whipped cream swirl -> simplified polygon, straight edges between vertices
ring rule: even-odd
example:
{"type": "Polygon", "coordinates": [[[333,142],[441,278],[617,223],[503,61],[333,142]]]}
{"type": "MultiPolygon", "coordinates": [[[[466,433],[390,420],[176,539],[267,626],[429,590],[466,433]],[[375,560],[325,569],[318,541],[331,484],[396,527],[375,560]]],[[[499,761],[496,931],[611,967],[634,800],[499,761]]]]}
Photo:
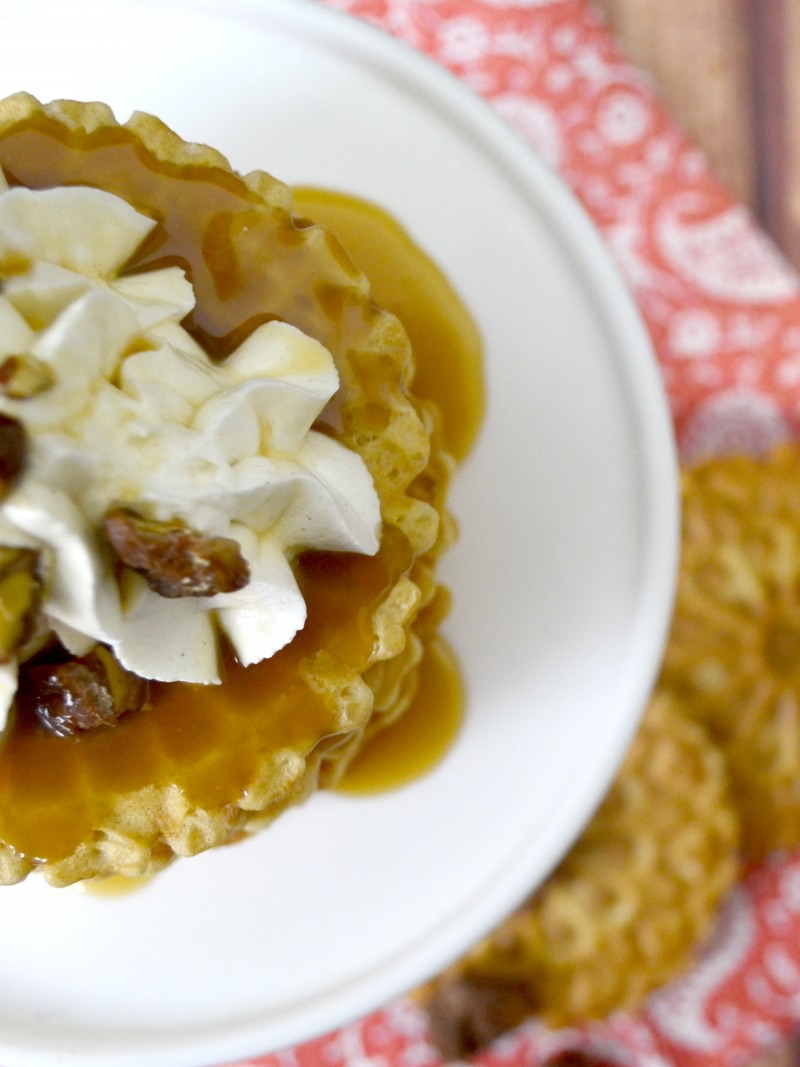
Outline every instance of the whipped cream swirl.
{"type": "MultiPolygon", "coordinates": [[[[0,505],[0,544],[38,549],[43,587],[41,618],[72,654],[81,655],[96,641],[108,645],[125,667],[148,679],[202,683],[219,682],[217,627],[224,632],[244,665],[266,659],[288,643],[304,624],[307,611],[290,566],[294,556],[306,547],[374,554],[379,546],[381,506],[362,458],[311,427],[340,382],[328,349],[288,324],[275,321],[259,327],[223,362],[216,365],[179,324],[195,304],[192,286],[178,267],[122,276],[118,273],[156,224],[113,195],[83,186],[36,191],[8,186],[0,173],[0,362],[11,356],[30,358],[48,368],[49,387],[22,399],[0,396],[0,411],[24,423],[30,449],[23,474],[0,505]],[[211,596],[164,599],[131,571],[121,579],[99,530],[105,512],[118,505],[134,508],[147,519],[182,522],[204,536],[234,538],[249,567],[250,579],[243,589],[211,596]]],[[[0,712],[9,705],[16,687],[16,663],[0,666],[0,712]]]]}

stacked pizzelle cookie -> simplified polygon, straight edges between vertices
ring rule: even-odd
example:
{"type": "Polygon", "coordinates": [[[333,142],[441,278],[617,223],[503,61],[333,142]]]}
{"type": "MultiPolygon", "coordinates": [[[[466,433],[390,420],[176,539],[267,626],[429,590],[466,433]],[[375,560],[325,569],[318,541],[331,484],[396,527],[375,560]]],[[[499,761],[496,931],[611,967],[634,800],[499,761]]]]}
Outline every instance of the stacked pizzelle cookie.
{"type": "Polygon", "coordinates": [[[444,501],[452,462],[440,445],[438,408],[413,395],[414,358],[403,325],[371,302],[368,281],[330,232],[294,215],[290,189],[263,171],[241,176],[213,149],[184,141],[152,115],[137,114],[121,125],[106,105],[63,101],[44,105],[23,92],[0,102],[0,197],[7,227],[0,236],[0,311],[17,338],[11,351],[0,336],[0,415],[17,447],[0,498],[0,598],[13,624],[3,630],[0,670],[10,711],[0,752],[0,884],[16,883],[38,868],[53,886],[110,874],[137,876],[259,829],[316,788],[334,784],[365,739],[403,714],[413,697],[426,639],[443,611],[434,567],[454,532],[444,501]],[[119,219],[130,245],[120,266],[105,255],[103,236],[119,219]],[[53,208],[52,189],[93,220],[84,237],[69,208],[53,208]],[[145,689],[130,683],[142,656],[159,664],[145,689]],[[145,459],[145,476],[128,466],[137,449],[145,459]],[[165,474],[159,442],[175,445],[165,474]]]}
{"type": "Polygon", "coordinates": [[[570,853],[530,900],[473,950],[418,994],[428,1013],[434,1040],[449,1059],[469,1055],[529,1016],[556,1026],[575,1025],[620,1010],[636,1010],[651,992],[682,972],[713,925],[720,902],[747,864],[800,845],[800,445],[788,442],[761,458],[741,455],[711,457],[683,470],[681,556],[674,616],[657,685],[636,739],[604,803],[570,853]]]}

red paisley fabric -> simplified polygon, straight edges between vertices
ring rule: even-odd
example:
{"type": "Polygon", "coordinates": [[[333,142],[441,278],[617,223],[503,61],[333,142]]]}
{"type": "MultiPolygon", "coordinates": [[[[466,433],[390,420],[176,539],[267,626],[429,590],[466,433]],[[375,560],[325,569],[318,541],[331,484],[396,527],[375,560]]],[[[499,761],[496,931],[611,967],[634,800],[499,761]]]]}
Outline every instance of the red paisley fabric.
{"type": "MultiPolygon", "coordinates": [[[[671,119],[648,81],[624,56],[599,16],[585,0],[327,0],[332,6],[377,24],[447,67],[492,105],[568,183],[607,240],[636,298],[655,345],[684,457],[735,450],[757,451],[800,431],[800,278],[712,174],[703,156],[671,119]]],[[[795,1026],[800,1016],[800,857],[775,857],[743,882],[726,902],[714,935],[691,972],[654,995],[637,1016],[620,1015],[579,1031],[551,1031],[532,1021],[504,1037],[477,1058],[478,1067],[538,1067],[561,1050],[581,1050],[623,1067],[737,1067],[795,1026]]],[[[423,1015],[411,1001],[400,1000],[363,1020],[300,1047],[246,1062],[235,1067],[433,1067],[441,1062],[429,1040],[423,1015]]]]}

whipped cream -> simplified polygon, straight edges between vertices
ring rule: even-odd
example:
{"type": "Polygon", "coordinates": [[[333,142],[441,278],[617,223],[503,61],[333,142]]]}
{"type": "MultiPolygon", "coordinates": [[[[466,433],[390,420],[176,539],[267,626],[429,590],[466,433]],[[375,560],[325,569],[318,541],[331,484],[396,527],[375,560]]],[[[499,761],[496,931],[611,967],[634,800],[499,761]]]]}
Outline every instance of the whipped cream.
{"type": "MultiPolygon", "coordinates": [[[[360,456],[310,427],[340,384],[333,360],[324,345],[278,320],[259,326],[225,362],[215,365],[179,323],[195,304],[192,286],[178,267],[125,276],[118,274],[156,223],[113,195],[91,188],[67,187],[38,191],[8,186],[0,173],[0,363],[9,356],[31,357],[48,368],[48,386],[22,399],[0,396],[0,411],[24,423],[30,443],[24,472],[0,505],[0,544],[38,549],[43,583],[42,619],[72,654],[81,655],[98,640],[111,647],[122,664],[143,677],[164,681],[219,683],[217,627],[224,632],[245,666],[267,658],[287,644],[304,625],[307,611],[290,566],[294,556],[306,547],[374,554],[380,542],[380,507],[372,480],[360,456]],[[242,589],[206,597],[163,598],[130,570],[120,574],[99,528],[109,507],[130,506],[146,519],[182,522],[204,536],[233,538],[249,567],[250,579],[242,589]]],[[[17,664],[0,666],[0,723],[14,695],[17,664]]]]}

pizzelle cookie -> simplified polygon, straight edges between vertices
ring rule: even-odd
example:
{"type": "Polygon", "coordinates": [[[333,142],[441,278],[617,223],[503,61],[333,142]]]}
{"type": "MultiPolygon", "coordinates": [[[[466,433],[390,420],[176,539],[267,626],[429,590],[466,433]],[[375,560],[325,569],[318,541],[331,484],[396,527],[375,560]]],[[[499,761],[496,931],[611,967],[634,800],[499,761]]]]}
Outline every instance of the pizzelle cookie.
{"type": "Polygon", "coordinates": [[[678,974],[711,921],[714,907],[737,873],[736,851],[749,861],[800,844],[800,448],[789,442],[760,457],[737,455],[711,457],[682,471],[682,551],[674,616],[655,697],[633,748],[606,803],[564,862],[533,900],[423,994],[439,1043],[451,1055],[471,1050],[532,1014],[562,1025],[638,1005],[649,990],[678,974]]]}
{"type": "Polygon", "coordinates": [[[434,565],[454,533],[444,502],[452,463],[440,445],[437,408],[413,398],[414,357],[400,322],[371,303],[368,282],[329,232],[294,216],[289,188],[262,171],[241,176],[213,149],[184,142],[153,116],[138,114],[121,126],[106,106],[63,101],[45,105],[21,93],[0,103],[0,277],[0,437],[4,498],[0,503],[0,595],[7,621],[0,631],[2,687],[8,718],[0,755],[0,883],[17,882],[37,867],[54,886],[112,872],[136,876],[258,829],[319,786],[333,785],[365,738],[402,714],[412,699],[425,638],[441,610],[434,565]]]}
{"type": "Polygon", "coordinates": [[[683,701],[690,714],[707,727],[725,755],[743,825],[743,850],[755,860],[772,850],[795,847],[800,843],[800,478],[800,448],[792,442],[758,458],[742,455],[712,458],[683,471],[683,518],[682,559],[673,624],[661,679],[683,701]]]}
{"type": "Polygon", "coordinates": [[[558,1027],[638,1007],[648,993],[678,973],[689,962],[693,949],[711,928],[720,899],[738,876],[739,821],[729,793],[724,759],[702,727],[690,721],[676,702],[664,694],[656,696],[609,795],[576,845],[531,900],[420,994],[428,1012],[434,1041],[449,1059],[468,1055],[531,1015],[558,1027]]]}

